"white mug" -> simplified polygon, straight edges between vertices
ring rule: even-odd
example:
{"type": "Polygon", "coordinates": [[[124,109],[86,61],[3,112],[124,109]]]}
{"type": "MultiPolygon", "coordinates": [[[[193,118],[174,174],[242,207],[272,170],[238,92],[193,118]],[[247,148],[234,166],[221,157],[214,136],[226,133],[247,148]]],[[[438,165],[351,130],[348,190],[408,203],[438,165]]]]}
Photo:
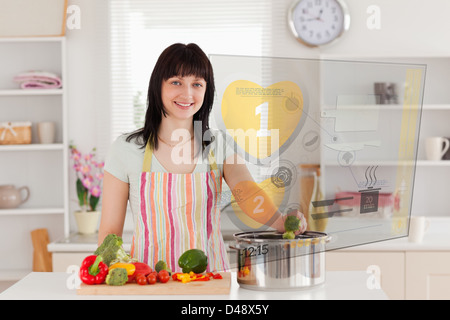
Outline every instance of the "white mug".
{"type": "Polygon", "coordinates": [[[427,160],[437,161],[441,160],[443,156],[448,150],[450,146],[450,142],[449,139],[442,137],[432,137],[426,139],[426,152],[427,160]],[[443,145],[444,143],[444,147],[443,149],[443,145]]]}
{"type": "Polygon", "coordinates": [[[410,243],[411,242],[418,243],[422,242],[426,232],[428,231],[429,225],[429,221],[426,217],[422,216],[414,216],[410,218],[409,235],[408,239],[410,243]]]}
{"type": "Polygon", "coordinates": [[[53,122],[39,122],[38,125],[38,134],[39,142],[42,144],[49,144],[54,143],[55,139],[55,123],[53,122]]]}

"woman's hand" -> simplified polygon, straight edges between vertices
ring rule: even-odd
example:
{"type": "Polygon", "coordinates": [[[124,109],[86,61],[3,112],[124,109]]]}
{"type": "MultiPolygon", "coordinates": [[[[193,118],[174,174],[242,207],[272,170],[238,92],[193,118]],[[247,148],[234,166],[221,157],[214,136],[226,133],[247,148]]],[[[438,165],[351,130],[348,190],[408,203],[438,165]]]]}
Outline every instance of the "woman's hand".
{"type": "Polygon", "coordinates": [[[307,227],[307,222],[305,217],[303,213],[297,210],[292,212],[294,213],[293,214],[297,216],[297,218],[299,218],[301,222],[300,223],[300,227],[298,231],[294,233],[297,235],[302,234],[306,231],[307,227]]]}
{"type": "Polygon", "coordinates": [[[287,216],[291,216],[291,215],[295,216],[300,219],[300,226],[299,230],[294,233],[297,235],[302,234],[306,231],[307,227],[307,222],[305,217],[303,213],[298,210],[293,210],[287,213],[287,215],[283,215],[279,212],[280,217],[276,220],[272,226],[274,228],[279,232],[281,233],[285,233],[284,222],[287,216]]]}

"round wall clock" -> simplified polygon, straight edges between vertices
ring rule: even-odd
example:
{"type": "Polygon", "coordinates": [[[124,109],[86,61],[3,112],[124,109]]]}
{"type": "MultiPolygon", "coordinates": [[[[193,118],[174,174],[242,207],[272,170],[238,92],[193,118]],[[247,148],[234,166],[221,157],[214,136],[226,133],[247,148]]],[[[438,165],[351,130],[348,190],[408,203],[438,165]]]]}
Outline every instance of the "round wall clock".
{"type": "Polygon", "coordinates": [[[317,47],[329,44],[336,41],[343,33],[349,29],[350,25],[350,16],[348,12],[347,7],[342,0],[298,0],[293,5],[289,11],[288,16],[289,25],[295,37],[303,44],[310,47],[317,47]]]}

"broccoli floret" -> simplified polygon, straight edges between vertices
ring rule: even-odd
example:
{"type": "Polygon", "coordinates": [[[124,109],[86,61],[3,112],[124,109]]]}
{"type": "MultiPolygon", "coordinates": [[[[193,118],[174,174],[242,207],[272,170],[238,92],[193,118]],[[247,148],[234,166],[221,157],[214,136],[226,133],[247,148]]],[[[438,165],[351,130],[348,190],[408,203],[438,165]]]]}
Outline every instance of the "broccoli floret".
{"type": "Polygon", "coordinates": [[[300,228],[301,220],[295,216],[287,216],[284,223],[285,232],[283,234],[283,239],[295,239],[295,232],[299,230],[300,228]]]}
{"type": "Polygon", "coordinates": [[[105,281],[107,285],[117,286],[121,286],[125,284],[128,280],[127,270],[123,268],[115,268],[110,271],[107,276],[105,281]]]}
{"type": "Polygon", "coordinates": [[[108,234],[104,239],[101,245],[98,247],[94,253],[94,255],[98,255],[97,256],[104,251],[106,247],[110,245],[111,242],[117,243],[122,240],[120,238],[120,237],[114,234],[108,234]]]}
{"type": "Polygon", "coordinates": [[[170,275],[171,273],[171,271],[168,267],[165,261],[161,260],[157,262],[155,266],[155,271],[158,272],[162,270],[165,270],[169,272],[170,275]]]}
{"type": "Polygon", "coordinates": [[[285,239],[295,239],[295,233],[292,231],[285,231],[287,232],[283,233],[282,238],[285,239]]]}
{"type": "Polygon", "coordinates": [[[295,232],[299,230],[300,226],[300,219],[295,216],[287,216],[284,223],[285,231],[291,231],[295,232]]]}
{"type": "Polygon", "coordinates": [[[104,263],[108,266],[110,266],[112,262],[130,262],[131,260],[130,256],[128,255],[122,247],[123,242],[122,238],[114,234],[110,234],[106,236],[103,242],[97,249],[94,254],[101,258],[104,263]]]}

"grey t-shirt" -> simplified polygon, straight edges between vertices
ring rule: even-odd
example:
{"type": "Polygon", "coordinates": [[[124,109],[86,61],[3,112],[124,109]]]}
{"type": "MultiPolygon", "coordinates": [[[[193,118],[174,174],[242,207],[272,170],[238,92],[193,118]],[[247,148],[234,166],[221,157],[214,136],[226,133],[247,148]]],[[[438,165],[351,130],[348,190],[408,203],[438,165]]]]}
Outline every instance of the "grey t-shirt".
{"type": "MultiPolygon", "coordinates": [[[[118,137],[111,145],[106,158],[104,170],[120,180],[129,184],[129,201],[132,212],[135,214],[139,212],[139,177],[142,171],[145,149],[143,148],[133,140],[127,143],[126,139],[128,135],[125,134],[118,137]]],[[[229,136],[217,130],[212,130],[215,140],[210,144],[210,148],[213,152],[216,163],[221,176],[223,177],[223,163],[227,158],[235,153],[234,140],[229,136]]],[[[152,157],[151,172],[167,172],[165,168],[161,165],[153,153],[152,157]]],[[[209,165],[207,160],[202,160],[197,163],[193,173],[204,172],[209,171],[209,165]]]]}

